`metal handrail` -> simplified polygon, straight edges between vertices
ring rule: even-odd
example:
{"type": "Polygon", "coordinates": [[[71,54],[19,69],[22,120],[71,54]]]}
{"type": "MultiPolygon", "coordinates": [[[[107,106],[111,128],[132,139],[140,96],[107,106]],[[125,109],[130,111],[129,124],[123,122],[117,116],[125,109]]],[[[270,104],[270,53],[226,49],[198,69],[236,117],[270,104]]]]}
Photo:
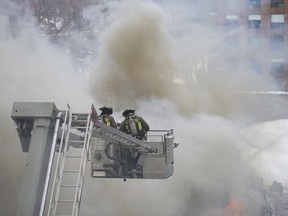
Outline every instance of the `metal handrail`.
{"type": "Polygon", "coordinates": [[[64,158],[67,151],[68,141],[68,139],[69,133],[66,133],[66,135],[63,153],[61,152],[64,140],[65,130],[66,128],[68,132],[69,131],[72,119],[71,117],[70,108],[68,104],[66,109],[64,122],[62,124],[62,131],[60,143],[59,147],[59,151],[56,164],[55,166],[56,168],[56,172],[54,176],[51,192],[50,198],[48,211],[47,215],[49,216],[52,209],[52,215],[55,215],[57,206],[57,203],[56,198],[58,197],[59,193],[60,186],[61,182],[62,173],[61,171],[64,167],[64,160],[59,166],[60,160],[63,156],[64,158]],[[69,114],[69,122],[67,126],[67,118],[69,114]],[[58,184],[56,188],[55,189],[56,183],[58,184]]]}
{"type": "Polygon", "coordinates": [[[44,187],[42,199],[39,214],[39,216],[42,216],[44,213],[45,204],[47,196],[48,188],[51,175],[52,168],[54,156],[57,139],[57,135],[58,133],[59,127],[63,113],[61,112],[60,111],[57,115],[56,120],[54,131],[51,148],[49,159],[47,172],[46,175],[44,187]]]}
{"type": "Polygon", "coordinates": [[[81,156],[80,169],[78,176],[77,185],[76,183],[77,187],[75,194],[73,207],[72,216],[77,216],[79,212],[80,208],[80,204],[82,196],[82,193],[84,181],[84,173],[85,171],[88,154],[87,150],[89,149],[89,145],[91,136],[91,132],[93,127],[93,125],[91,121],[91,113],[90,111],[87,117],[87,122],[85,134],[84,139],[82,154],[81,156]]]}

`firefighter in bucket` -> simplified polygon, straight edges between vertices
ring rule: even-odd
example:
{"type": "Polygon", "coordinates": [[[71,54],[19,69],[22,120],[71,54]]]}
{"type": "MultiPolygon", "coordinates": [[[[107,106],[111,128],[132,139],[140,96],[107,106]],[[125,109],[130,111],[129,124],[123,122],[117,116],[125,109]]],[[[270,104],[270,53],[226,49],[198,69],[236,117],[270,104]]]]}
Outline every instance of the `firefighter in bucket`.
{"type": "Polygon", "coordinates": [[[142,117],[135,115],[135,110],[128,108],[124,110],[122,114],[125,118],[123,122],[120,125],[120,131],[130,134],[138,139],[143,141],[147,140],[147,132],[148,132],[150,128],[148,124],[142,117]]]}
{"type": "Polygon", "coordinates": [[[113,116],[112,117],[113,111],[112,107],[108,106],[102,106],[104,107],[100,107],[99,110],[101,110],[101,113],[99,117],[100,121],[104,123],[109,126],[116,128],[117,128],[117,125],[113,116]]]}

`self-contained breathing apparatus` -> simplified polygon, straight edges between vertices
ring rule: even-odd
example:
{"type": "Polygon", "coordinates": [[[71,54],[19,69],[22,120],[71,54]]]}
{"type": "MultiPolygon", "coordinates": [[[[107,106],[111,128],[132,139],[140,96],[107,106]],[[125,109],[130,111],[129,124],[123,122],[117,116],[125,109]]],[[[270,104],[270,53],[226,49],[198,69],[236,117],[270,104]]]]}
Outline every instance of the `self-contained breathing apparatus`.
{"type": "Polygon", "coordinates": [[[128,120],[128,124],[129,130],[134,138],[135,137],[136,137],[138,133],[135,119],[132,117],[131,116],[128,120]]]}
{"type": "Polygon", "coordinates": [[[137,138],[141,140],[146,140],[147,138],[147,136],[145,130],[142,126],[142,124],[141,122],[137,117],[133,116],[129,116],[127,128],[129,132],[130,132],[132,136],[137,138]]]}

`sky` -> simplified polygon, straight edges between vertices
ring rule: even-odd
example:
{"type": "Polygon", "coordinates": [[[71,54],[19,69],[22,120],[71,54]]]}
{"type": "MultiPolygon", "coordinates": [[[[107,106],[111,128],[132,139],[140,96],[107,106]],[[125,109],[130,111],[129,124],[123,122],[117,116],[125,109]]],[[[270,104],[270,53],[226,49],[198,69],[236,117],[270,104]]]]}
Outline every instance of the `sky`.
{"type": "MultiPolygon", "coordinates": [[[[212,52],[214,45],[211,36],[223,37],[223,33],[206,24],[193,22],[197,12],[193,10],[193,3],[189,1],[156,1],[120,1],[111,1],[101,6],[108,8],[109,13],[103,18],[95,5],[84,10],[84,15],[95,29],[97,35],[96,39],[89,42],[97,55],[87,57],[88,67],[85,73],[81,72],[75,63],[71,54],[50,42],[48,37],[40,31],[29,12],[16,16],[16,22],[12,22],[11,17],[19,12],[19,7],[8,1],[0,2],[0,73],[2,78],[0,82],[1,113],[2,119],[0,123],[0,141],[2,148],[0,155],[0,185],[1,197],[0,212],[6,211],[8,215],[15,215],[27,154],[22,152],[13,121],[10,117],[13,101],[54,101],[59,109],[64,109],[68,102],[74,111],[88,111],[91,103],[95,103],[96,107],[103,105],[110,105],[114,108],[116,121],[122,120],[121,111],[127,107],[135,108],[137,113],[146,119],[152,129],[174,129],[175,139],[181,145],[174,151],[175,163],[175,174],[166,180],[124,180],[91,179],[87,173],[80,215],[88,216],[97,214],[102,216],[119,215],[165,215],[201,216],[217,210],[226,204],[228,198],[235,199],[243,203],[249,215],[256,216],[259,210],[255,207],[263,202],[258,191],[247,184],[247,176],[253,176],[257,181],[261,176],[267,186],[275,180],[288,184],[288,176],[281,171],[287,162],[285,156],[287,149],[284,144],[287,138],[285,129],[287,122],[284,120],[254,125],[247,127],[247,123],[256,122],[253,113],[264,114],[256,107],[272,104],[270,99],[261,100],[248,98],[235,92],[255,90],[266,90],[274,87],[270,79],[250,72],[232,73],[224,70],[207,73],[204,60],[195,66],[189,57],[212,52]],[[182,79],[175,80],[175,73],[178,77],[188,73],[194,78],[183,86],[182,79]],[[239,167],[240,154],[242,162],[239,167]]],[[[86,40],[78,38],[84,47],[90,47],[86,40]]],[[[280,99],[276,97],[276,103],[282,104],[280,99]]]]}

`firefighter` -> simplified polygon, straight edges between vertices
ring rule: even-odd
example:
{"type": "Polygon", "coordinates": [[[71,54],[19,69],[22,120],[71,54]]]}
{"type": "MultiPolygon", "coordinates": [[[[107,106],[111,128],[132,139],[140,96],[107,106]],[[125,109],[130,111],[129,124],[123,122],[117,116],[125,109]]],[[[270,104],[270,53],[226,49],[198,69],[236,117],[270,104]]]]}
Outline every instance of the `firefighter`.
{"type": "Polygon", "coordinates": [[[142,140],[146,140],[147,138],[147,132],[148,132],[150,128],[146,121],[141,117],[135,115],[135,110],[128,108],[124,110],[122,114],[125,118],[123,122],[120,125],[120,131],[130,134],[138,139],[142,140]]]}
{"type": "Polygon", "coordinates": [[[112,107],[108,106],[104,106],[98,109],[101,110],[100,118],[102,122],[109,126],[116,128],[117,128],[117,125],[113,116],[112,117],[113,111],[112,107]]]}

